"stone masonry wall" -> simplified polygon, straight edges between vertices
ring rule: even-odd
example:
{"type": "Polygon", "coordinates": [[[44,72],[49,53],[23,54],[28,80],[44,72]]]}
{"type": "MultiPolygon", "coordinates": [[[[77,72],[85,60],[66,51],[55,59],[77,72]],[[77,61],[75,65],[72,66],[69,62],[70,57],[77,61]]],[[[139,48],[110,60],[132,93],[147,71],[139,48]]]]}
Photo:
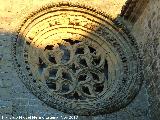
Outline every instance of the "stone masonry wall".
{"type": "Polygon", "coordinates": [[[148,97],[150,112],[150,116],[152,119],[153,120],[159,120],[160,118],[160,75],[160,0],[150,0],[150,1],[145,10],[141,16],[133,27],[133,31],[134,35],[138,41],[141,49],[141,53],[143,54],[144,60],[144,67],[145,71],[144,72],[145,76],[145,80],[147,91],[148,95],[149,93],[149,99],[148,97]]]}
{"type": "MultiPolygon", "coordinates": [[[[67,120],[68,115],[51,108],[45,104],[33,95],[30,92],[24,85],[18,77],[16,73],[12,64],[11,50],[11,46],[12,40],[15,36],[14,32],[25,15],[31,11],[33,11],[39,7],[43,5],[47,4],[54,1],[48,0],[39,0],[39,2],[36,0],[20,0],[0,0],[0,120],[2,119],[2,115],[7,120],[14,117],[21,116],[26,117],[31,115],[34,116],[47,117],[51,116],[58,117],[58,120],[64,119],[65,116],[67,120]]],[[[158,120],[156,116],[160,116],[160,111],[158,111],[160,107],[160,100],[158,94],[158,88],[160,85],[160,81],[158,81],[159,75],[160,75],[156,69],[160,69],[155,66],[160,66],[160,54],[156,51],[160,48],[158,45],[159,41],[158,32],[158,20],[160,16],[158,17],[160,11],[158,4],[160,4],[160,0],[152,0],[146,9],[141,17],[133,27],[133,32],[136,37],[141,47],[142,45],[144,49],[141,49],[141,51],[144,55],[145,61],[148,67],[146,67],[146,80],[147,78],[146,86],[143,85],[140,92],[133,102],[131,103],[125,108],[117,112],[108,115],[84,117],[80,116],[77,118],[80,120],[88,119],[89,120],[150,120],[149,115],[154,120],[158,120]],[[150,105],[150,115],[149,110],[148,105],[150,105]],[[153,48],[157,47],[157,49],[153,48]]],[[[89,0],[86,2],[82,0],[82,3],[87,4],[100,10],[106,11],[109,14],[115,13],[111,16],[116,17],[116,15],[120,13],[120,7],[124,4],[125,0],[111,0],[101,0],[97,2],[97,0],[89,0]],[[116,12],[112,12],[115,8],[116,12]]],[[[76,2],[77,0],[73,0],[76,2]]]]}

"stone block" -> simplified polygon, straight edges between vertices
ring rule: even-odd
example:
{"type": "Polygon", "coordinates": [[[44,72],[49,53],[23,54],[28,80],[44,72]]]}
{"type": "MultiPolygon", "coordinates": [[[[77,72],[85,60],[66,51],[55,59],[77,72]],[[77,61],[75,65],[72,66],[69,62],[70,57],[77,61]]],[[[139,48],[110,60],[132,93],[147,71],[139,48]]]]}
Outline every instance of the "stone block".
{"type": "Polygon", "coordinates": [[[4,98],[2,99],[6,98],[10,98],[11,96],[11,92],[9,88],[0,88],[0,98],[4,98]]]}
{"type": "Polygon", "coordinates": [[[0,100],[0,113],[7,114],[11,114],[12,112],[12,101],[6,101],[0,100]]]}

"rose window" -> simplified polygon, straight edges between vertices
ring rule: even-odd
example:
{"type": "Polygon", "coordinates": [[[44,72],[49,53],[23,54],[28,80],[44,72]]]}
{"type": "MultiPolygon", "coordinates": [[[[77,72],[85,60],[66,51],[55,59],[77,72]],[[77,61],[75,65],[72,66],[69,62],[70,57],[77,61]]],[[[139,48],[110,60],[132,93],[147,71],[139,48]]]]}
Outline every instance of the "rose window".
{"type": "Polygon", "coordinates": [[[96,115],[110,113],[118,110],[128,105],[134,98],[140,89],[142,78],[143,78],[141,65],[142,61],[136,42],[125,26],[116,20],[111,20],[108,16],[89,7],[67,3],[60,3],[47,6],[29,15],[21,25],[17,32],[17,36],[14,38],[12,54],[15,61],[14,64],[18,74],[21,80],[32,93],[45,103],[54,108],[61,111],[72,114],[85,115],[96,115]]]}

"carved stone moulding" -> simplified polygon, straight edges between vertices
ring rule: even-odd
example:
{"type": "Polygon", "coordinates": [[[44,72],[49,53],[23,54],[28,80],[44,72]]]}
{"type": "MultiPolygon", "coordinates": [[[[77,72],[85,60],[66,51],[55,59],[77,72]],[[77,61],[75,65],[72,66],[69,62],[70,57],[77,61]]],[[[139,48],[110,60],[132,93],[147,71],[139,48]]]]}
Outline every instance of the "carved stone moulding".
{"type": "Polygon", "coordinates": [[[124,25],[121,24],[117,21],[110,18],[102,12],[99,12],[92,8],[77,4],[65,3],[59,3],[46,6],[30,15],[24,20],[17,33],[18,33],[14,40],[12,48],[13,48],[12,53],[15,67],[21,80],[32,93],[48,105],[59,110],[70,114],[85,115],[95,115],[111,113],[120,109],[126,106],[134,99],[140,88],[143,76],[142,73],[142,60],[140,56],[137,44],[124,25]]]}

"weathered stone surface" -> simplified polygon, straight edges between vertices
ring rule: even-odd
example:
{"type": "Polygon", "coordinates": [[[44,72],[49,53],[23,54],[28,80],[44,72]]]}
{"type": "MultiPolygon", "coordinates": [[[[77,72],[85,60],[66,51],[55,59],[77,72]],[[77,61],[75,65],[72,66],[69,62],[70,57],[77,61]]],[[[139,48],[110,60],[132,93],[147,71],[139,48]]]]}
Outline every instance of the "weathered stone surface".
{"type": "Polygon", "coordinates": [[[2,100],[0,100],[0,113],[7,114],[12,114],[12,101],[2,100]]]}
{"type": "MultiPolygon", "coordinates": [[[[15,36],[14,31],[21,21],[25,15],[46,4],[52,2],[49,0],[42,0],[37,2],[36,0],[23,1],[15,0],[7,1],[9,0],[1,0],[0,9],[0,70],[0,86],[3,90],[3,94],[0,90],[0,95],[6,97],[0,97],[0,99],[4,105],[8,100],[19,101],[16,99],[20,99],[23,101],[15,102],[11,107],[11,103],[6,109],[0,109],[0,116],[5,115],[11,117],[11,113],[13,116],[22,115],[27,116],[27,115],[52,116],[65,116],[66,114],[60,112],[47,106],[44,104],[27,90],[25,86],[20,82],[22,81],[18,78],[14,69],[12,69],[12,59],[10,55],[11,51],[9,50],[11,45],[12,40],[11,35],[15,36]],[[11,80],[11,84],[5,83],[5,80],[11,80]],[[13,111],[6,112],[9,109],[13,111]],[[10,33],[5,34],[9,31],[10,33]]],[[[145,88],[142,87],[141,93],[137,96],[133,102],[124,109],[112,114],[88,118],[88,119],[97,120],[101,119],[104,120],[121,120],[125,119],[132,120],[148,120],[152,119],[155,120],[159,120],[160,112],[159,106],[160,96],[160,83],[159,79],[160,77],[159,73],[160,59],[159,49],[160,51],[159,42],[159,30],[159,23],[160,19],[159,12],[160,14],[159,8],[160,0],[150,0],[145,10],[140,17],[133,27],[132,32],[137,40],[138,44],[141,49],[141,53],[144,54],[145,61],[144,65],[146,70],[145,72],[145,79],[144,81],[146,84],[145,88]],[[148,109],[150,112],[150,119],[148,116],[148,109]],[[149,108],[147,107],[149,102],[149,108]],[[147,88],[147,94],[146,90],[147,88]]],[[[111,13],[115,14],[115,17],[120,11],[120,7],[117,9],[118,6],[122,6],[125,1],[116,0],[111,2],[114,7],[107,7],[107,5],[110,6],[109,0],[102,0],[97,2],[96,0],[90,0],[86,2],[82,0],[84,4],[88,4],[97,9],[101,9],[101,10],[105,11],[112,16],[111,13]],[[118,11],[113,12],[113,8],[118,11]]],[[[86,119],[83,116],[82,119],[86,119]]],[[[81,117],[78,118],[81,119],[81,117]]]]}
{"type": "Polygon", "coordinates": [[[148,98],[149,102],[150,114],[151,119],[155,120],[159,120],[160,112],[160,107],[158,107],[158,105],[160,102],[159,95],[160,89],[160,79],[159,81],[160,75],[160,67],[159,69],[160,63],[160,44],[159,46],[160,40],[160,13],[160,1],[158,0],[150,0],[144,12],[141,17],[140,17],[136,23],[133,28],[133,32],[138,41],[140,46],[141,46],[141,51],[143,55],[144,59],[144,66],[145,72],[144,70],[145,76],[145,81],[149,99],[148,98]]]}

